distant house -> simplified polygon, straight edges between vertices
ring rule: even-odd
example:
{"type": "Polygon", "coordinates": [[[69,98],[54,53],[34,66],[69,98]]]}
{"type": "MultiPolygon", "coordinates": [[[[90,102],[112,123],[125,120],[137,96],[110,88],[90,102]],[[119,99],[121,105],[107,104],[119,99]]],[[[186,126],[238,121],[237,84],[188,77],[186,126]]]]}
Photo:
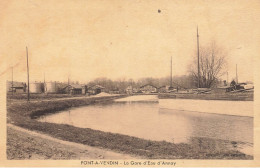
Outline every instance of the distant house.
{"type": "Polygon", "coordinates": [[[144,93],[155,93],[159,90],[158,89],[156,86],[149,84],[147,84],[142,86],[141,85],[140,90],[144,93]]]}
{"type": "Polygon", "coordinates": [[[138,93],[142,93],[141,90],[131,86],[129,86],[125,89],[125,93],[129,94],[138,93]]]}
{"type": "Polygon", "coordinates": [[[133,88],[133,93],[137,93],[141,92],[140,89],[136,88],[133,88]]]}
{"type": "Polygon", "coordinates": [[[88,88],[88,93],[93,94],[98,94],[105,91],[104,90],[105,88],[103,86],[97,85],[95,85],[88,88]]]}
{"type": "Polygon", "coordinates": [[[132,86],[128,86],[125,90],[126,93],[129,94],[133,94],[133,87],[132,86]]]}
{"type": "Polygon", "coordinates": [[[159,93],[164,93],[169,92],[169,90],[170,86],[164,86],[166,85],[159,87],[158,90],[159,93]]]}
{"type": "Polygon", "coordinates": [[[88,89],[87,85],[82,85],[82,94],[87,94],[88,90],[88,89]]]}
{"type": "Polygon", "coordinates": [[[15,85],[13,86],[14,92],[19,93],[25,93],[26,91],[26,85],[27,87],[26,83],[22,83],[22,84],[15,85]]]}
{"type": "Polygon", "coordinates": [[[118,89],[117,87],[109,91],[110,94],[120,94],[120,92],[119,87],[118,89]]]}
{"type": "Polygon", "coordinates": [[[69,85],[67,83],[57,82],[56,83],[56,93],[62,93],[60,94],[65,93],[69,93],[69,92],[68,88],[67,90],[65,89],[64,91],[64,87],[65,88],[69,85]]]}
{"type": "Polygon", "coordinates": [[[76,84],[72,84],[68,86],[70,87],[69,88],[70,94],[83,94],[82,91],[83,90],[82,85],[76,84]]]}
{"type": "Polygon", "coordinates": [[[85,94],[85,85],[74,84],[70,84],[68,85],[64,88],[63,89],[63,93],[68,93],[73,95],[78,94],[85,94]]]}
{"type": "Polygon", "coordinates": [[[12,83],[11,81],[7,81],[7,90],[8,92],[19,93],[25,93],[26,91],[26,85],[27,87],[26,83],[20,82],[14,82],[12,83]]]}

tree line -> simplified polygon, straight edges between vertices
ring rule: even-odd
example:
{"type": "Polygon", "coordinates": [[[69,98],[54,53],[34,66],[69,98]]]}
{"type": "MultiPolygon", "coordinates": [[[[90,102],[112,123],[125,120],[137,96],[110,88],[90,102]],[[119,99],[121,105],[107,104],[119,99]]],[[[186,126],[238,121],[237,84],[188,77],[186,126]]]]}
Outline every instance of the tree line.
{"type": "MultiPolygon", "coordinates": [[[[145,78],[141,78],[137,80],[123,78],[116,80],[112,80],[104,77],[102,78],[97,78],[87,84],[89,86],[100,85],[104,87],[105,87],[105,91],[118,91],[121,93],[125,92],[125,90],[128,86],[132,86],[134,88],[138,89],[142,86],[148,84],[152,85],[158,88],[161,87],[166,86],[170,86],[170,76],[166,77],[158,78],[147,77],[145,78]]],[[[175,88],[183,89],[187,89],[196,88],[196,86],[194,82],[193,77],[189,75],[188,76],[184,75],[180,76],[174,76],[172,82],[172,86],[175,88]]]]}

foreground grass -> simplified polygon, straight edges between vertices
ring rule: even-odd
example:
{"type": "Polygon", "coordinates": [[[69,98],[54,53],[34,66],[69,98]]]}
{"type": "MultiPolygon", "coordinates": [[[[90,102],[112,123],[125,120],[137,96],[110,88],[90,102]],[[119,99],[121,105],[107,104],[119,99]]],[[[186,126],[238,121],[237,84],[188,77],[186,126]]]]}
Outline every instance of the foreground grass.
{"type": "Polygon", "coordinates": [[[7,159],[15,159],[19,160],[28,159],[74,159],[77,154],[73,152],[69,149],[65,150],[61,148],[62,145],[43,139],[29,135],[23,132],[20,132],[16,130],[9,128],[7,130],[8,137],[7,135],[7,159]]]}
{"type": "MultiPolygon", "coordinates": [[[[189,144],[176,144],[163,141],[152,141],[125,135],[118,134],[100,131],[87,128],[80,128],[68,125],[51,123],[43,123],[32,119],[48,113],[53,113],[73,107],[88,105],[95,103],[102,103],[110,101],[117,97],[107,97],[103,98],[98,98],[77,99],[70,100],[24,103],[18,103],[8,104],[8,114],[7,112],[8,122],[13,123],[13,124],[27,129],[44,133],[52,136],[56,138],[69,141],[111,150],[124,153],[140,156],[151,159],[253,159],[253,157],[244,154],[236,150],[231,150],[225,147],[217,148],[209,148],[207,144],[212,143],[212,139],[203,140],[204,143],[199,145],[189,144]]],[[[219,146],[222,142],[214,139],[215,146],[219,146]]]]}
{"type": "Polygon", "coordinates": [[[101,149],[67,141],[60,140],[56,138],[53,138],[45,134],[38,133],[34,131],[30,131],[26,129],[9,124],[7,128],[7,135],[8,133],[7,142],[7,155],[8,159],[25,160],[23,159],[29,160],[27,159],[34,160],[43,160],[49,159],[56,160],[67,159],[65,160],[74,159],[72,160],[79,159],[132,159],[132,156],[113,152],[106,149],[101,149]]]}

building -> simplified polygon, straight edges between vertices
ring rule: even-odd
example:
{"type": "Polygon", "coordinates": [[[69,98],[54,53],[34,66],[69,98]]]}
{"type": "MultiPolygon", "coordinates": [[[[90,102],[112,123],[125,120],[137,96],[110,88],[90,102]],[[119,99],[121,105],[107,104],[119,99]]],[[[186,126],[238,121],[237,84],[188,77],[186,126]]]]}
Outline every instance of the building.
{"type": "Polygon", "coordinates": [[[147,84],[142,86],[141,85],[140,89],[142,92],[143,93],[157,93],[158,89],[158,88],[150,84],[147,84]]]}
{"type": "Polygon", "coordinates": [[[105,88],[103,86],[97,85],[95,85],[88,88],[88,93],[93,94],[98,94],[105,91],[104,90],[105,88]]]}
{"type": "Polygon", "coordinates": [[[62,92],[64,93],[73,94],[71,95],[80,94],[84,94],[85,90],[85,86],[84,86],[77,84],[71,84],[67,85],[67,86],[63,88],[62,92]]]}
{"type": "Polygon", "coordinates": [[[133,87],[132,86],[128,86],[125,90],[126,93],[129,94],[133,94],[133,87]]]}
{"type": "Polygon", "coordinates": [[[111,90],[109,90],[109,94],[120,94],[120,92],[119,88],[116,87],[111,90]]]}
{"type": "Polygon", "coordinates": [[[69,85],[70,94],[82,94],[82,86],[78,84],[73,84],[69,85]]]}
{"type": "Polygon", "coordinates": [[[26,87],[27,87],[26,83],[20,82],[14,82],[12,83],[11,81],[7,81],[7,88],[6,86],[7,92],[20,93],[25,93],[26,91],[26,87]]]}
{"type": "MultiPolygon", "coordinates": [[[[160,87],[159,86],[158,91],[160,93],[166,93],[171,91],[170,88],[170,86],[165,85],[160,87]]],[[[172,90],[173,90],[173,89],[172,88],[172,90]]]]}
{"type": "Polygon", "coordinates": [[[87,94],[88,90],[88,89],[87,85],[82,85],[82,94],[87,94]]]}
{"type": "Polygon", "coordinates": [[[62,94],[67,93],[68,95],[68,91],[66,92],[67,91],[63,89],[66,88],[68,85],[68,83],[56,82],[56,90],[57,92],[56,93],[62,94]]]}
{"type": "Polygon", "coordinates": [[[141,93],[141,90],[137,88],[133,88],[133,93],[141,93]]]}

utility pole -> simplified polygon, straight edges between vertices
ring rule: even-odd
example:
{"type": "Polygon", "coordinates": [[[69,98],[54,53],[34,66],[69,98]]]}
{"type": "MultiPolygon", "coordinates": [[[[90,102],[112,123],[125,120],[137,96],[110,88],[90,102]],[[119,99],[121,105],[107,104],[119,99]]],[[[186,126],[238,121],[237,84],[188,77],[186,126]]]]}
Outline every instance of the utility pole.
{"type": "Polygon", "coordinates": [[[28,56],[28,49],[26,45],[27,60],[27,73],[28,87],[28,93],[27,100],[29,103],[30,99],[30,89],[29,84],[30,86],[29,81],[29,69],[28,56]]]}
{"type": "Polygon", "coordinates": [[[237,68],[237,63],[236,66],[236,81],[238,85],[238,81],[237,68]]]}
{"type": "Polygon", "coordinates": [[[12,96],[13,94],[13,65],[12,68],[12,86],[11,84],[12,90],[12,96]]]}
{"type": "Polygon", "coordinates": [[[228,83],[228,71],[227,73],[227,85],[228,83]]]}
{"type": "Polygon", "coordinates": [[[67,86],[68,90],[68,94],[70,94],[69,85],[69,74],[68,76],[68,88],[67,86]]]}
{"type": "Polygon", "coordinates": [[[171,81],[170,86],[172,89],[172,55],[171,57],[171,72],[170,83],[171,81]]]}
{"type": "Polygon", "coordinates": [[[45,71],[44,74],[44,93],[46,93],[47,89],[46,89],[45,76],[45,71]]]}
{"type": "Polygon", "coordinates": [[[198,26],[197,27],[197,49],[198,63],[198,88],[200,88],[200,71],[199,58],[199,39],[198,26]]]}

